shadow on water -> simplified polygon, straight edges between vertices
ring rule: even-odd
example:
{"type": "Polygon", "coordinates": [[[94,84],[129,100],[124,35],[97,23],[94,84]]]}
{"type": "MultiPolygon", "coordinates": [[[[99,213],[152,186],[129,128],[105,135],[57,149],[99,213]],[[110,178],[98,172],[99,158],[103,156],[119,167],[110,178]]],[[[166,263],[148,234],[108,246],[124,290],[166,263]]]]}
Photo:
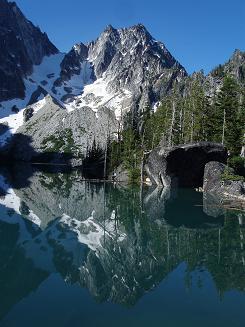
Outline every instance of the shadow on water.
{"type": "Polygon", "coordinates": [[[89,290],[90,295],[99,303],[107,301],[120,304],[127,307],[132,307],[149,291],[153,289],[175,270],[181,263],[185,263],[187,268],[181,277],[185,282],[186,287],[191,289],[191,275],[193,271],[208,271],[212,277],[218,293],[223,294],[231,289],[245,292],[244,212],[226,211],[215,217],[209,216],[208,202],[203,203],[202,194],[186,189],[170,194],[164,190],[144,188],[142,195],[137,187],[128,187],[120,185],[82,181],[81,171],[59,172],[41,171],[25,163],[11,168],[2,168],[4,177],[0,178],[2,193],[0,200],[0,318],[5,317],[14,305],[33,292],[55,272],[69,285],[78,285],[89,290]]]}

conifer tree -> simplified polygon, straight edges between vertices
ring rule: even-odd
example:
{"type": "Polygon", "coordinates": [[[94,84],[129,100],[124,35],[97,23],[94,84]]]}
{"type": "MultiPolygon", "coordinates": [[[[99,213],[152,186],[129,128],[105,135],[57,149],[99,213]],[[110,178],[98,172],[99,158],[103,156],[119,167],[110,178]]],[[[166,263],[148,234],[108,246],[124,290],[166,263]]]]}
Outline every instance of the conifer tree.
{"type": "Polygon", "coordinates": [[[223,85],[218,95],[216,106],[217,114],[215,127],[217,135],[217,140],[227,146],[227,147],[232,154],[238,154],[241,149],[242,143],[242,136],[243,126],[241,117],[240,113],[240,109],[238,93],[238,86],[232,77],[228,76],[224,78],[223,85]]]}

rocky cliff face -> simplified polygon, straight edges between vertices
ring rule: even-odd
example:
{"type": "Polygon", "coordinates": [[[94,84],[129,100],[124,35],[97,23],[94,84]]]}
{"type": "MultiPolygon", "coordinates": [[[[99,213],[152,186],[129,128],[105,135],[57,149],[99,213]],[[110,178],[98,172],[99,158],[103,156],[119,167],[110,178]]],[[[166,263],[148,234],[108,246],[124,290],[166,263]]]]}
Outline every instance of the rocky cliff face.
{"type": "Polygon", "coordinates": [[[1,50],[0,55],[0,101],[16,98],[24,98],[25,94],[25,85],[22,79],[31,73],[33,65],[39,65],[44,57],[58,52],[57,48],[50,42],[46,34],[41,32],[39,28],[34,26],[31,22],[27,20],[17,6],[15,2],[9,2],[6,0],[1,0],[0,5],[1,9],[0,14],[0,46],[1,50]]]}
{"type": "Polygon", "coordinates": [[[240,87],[244,87],[245,83],[245,53],[239,50],[235,50],[234,52],[228,61],[222,65],[219,65],[211,71],[208,75],[203,77],[203,85],[206,92],[210,97],[214,96],[219,91],[222,86],[224,77],[228,75],[233,77],[240,87]]]}
{"type": "Polygon", "coordinates": [[[96,77],[103,77],[108,83],[108,90],[114,92],[118,92],[122,87],[134,94],[135,100],[139,97],[139,103],[141,103],[144,110],[144,105],[149,105],[153,102],[159,100],[159,86],[157,86],[157,82],[166,80],[168,82],[172,79],[176,80],[186,75],[184,68],[177,62],[162,43],[155,40],[148,32],[143,25],[139,24],[130,28],[117,30],[109,26],[95,43],[89,45],[89,55],[94,64],[96,77]]]}

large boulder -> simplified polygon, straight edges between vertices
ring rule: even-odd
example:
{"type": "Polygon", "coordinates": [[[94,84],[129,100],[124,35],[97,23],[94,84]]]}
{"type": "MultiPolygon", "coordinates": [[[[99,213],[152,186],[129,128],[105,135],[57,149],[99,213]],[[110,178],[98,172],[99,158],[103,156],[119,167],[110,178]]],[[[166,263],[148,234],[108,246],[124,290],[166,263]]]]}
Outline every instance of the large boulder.
{"type": "MultiPolygon", "coordinates": [[[[225,175],[225,171],[229,168],[224,164],[217,162],[213,161],[206,164],[204,174],[203,193],[204,203],[208,203],[213,202],[213,207],[219,206],[219,204],[230,204],[241,207],[245,207],[245,184],[243,180],[232,180],[232,176],[228,179],[224,177],[225,175]]],[[[229,169],[230,175],[234,172],[230,167],[229,169]]]]}
{"type": "Polygon", "coordinates": [[[168,148],[166,147],[159,147],[153,150],[149,156],[146,165],[146,170],[153,184],[157,184],[159,186],[170,187],[174,186],[185,187],[192,187],[194,188],[203,186],[203,178],[205,165],[211,161],[216,161],[225,163],[227,159],[227,150],[223,145],[209,142],[198,142],[200,143],[182,145],[168,148]]]}

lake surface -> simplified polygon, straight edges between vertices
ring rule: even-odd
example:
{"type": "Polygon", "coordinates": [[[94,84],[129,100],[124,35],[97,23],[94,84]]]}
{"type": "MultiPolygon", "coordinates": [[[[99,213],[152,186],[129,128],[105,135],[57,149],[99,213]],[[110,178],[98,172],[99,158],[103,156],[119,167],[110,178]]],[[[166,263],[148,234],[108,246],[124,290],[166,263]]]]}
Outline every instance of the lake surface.
{"type": "Polygon", "coordinates": [[[27,327],[52,326],[107,326],[147,326],[186,327],[199,326],[245,327],[245,213],[218,207],[213,200],[202,198],[202,194],[188,189],[182,189],[170,194],[164,190],[122,186],[105,183],[83,181],[80,172],[65,173],[41,172],[25,165],[9,169],[2,167],[0,171],[0,326],[23,326],[27,327]]]}

